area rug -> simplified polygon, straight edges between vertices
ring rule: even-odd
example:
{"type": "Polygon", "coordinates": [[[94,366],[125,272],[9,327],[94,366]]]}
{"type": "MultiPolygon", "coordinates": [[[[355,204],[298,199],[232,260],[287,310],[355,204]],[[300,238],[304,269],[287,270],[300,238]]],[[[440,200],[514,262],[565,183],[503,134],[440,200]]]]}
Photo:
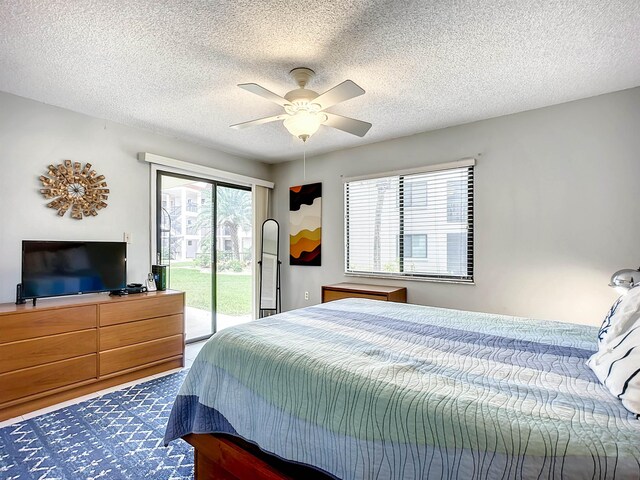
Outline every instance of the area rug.
{"type": "Polygon", "coordinates": [[[163,437],[166,424],[173,402],[186,374],[186,370],[124,389],[0,429],[0,479],[77,480],[85,479],[132,480],[173,480],[193,478],[193,449],[183,441],[173,442],[167,447],[163,447],[163,437]]]}

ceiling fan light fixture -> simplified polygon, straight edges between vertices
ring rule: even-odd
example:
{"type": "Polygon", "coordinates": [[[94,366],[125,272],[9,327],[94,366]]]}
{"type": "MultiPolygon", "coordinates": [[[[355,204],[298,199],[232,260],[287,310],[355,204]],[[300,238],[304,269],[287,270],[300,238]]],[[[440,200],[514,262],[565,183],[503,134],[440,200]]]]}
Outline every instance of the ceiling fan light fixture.
{"type": "Polygon", "coordinates": [[[284,120],[284,125],[290,133],[304,142],[319,129],[320,123],[356,136],[363,137],[371,127],[370,123],[331,113],[325,113],[325,110],[335,105],[359,96],[366,92],[351,80],[346,80],[321,94],[305,88],[309,81],[315,74],[314,70],[302,67],[291,70],[290,74],[299,87],[287,93],[282,97],[255,83],[246,83],[237,85],[242,89],[262,97],[278,105],[284,109],[283,114],[258,119],[231,125],[230,128],[239,129],[284,120]]]}
{"type": "Polygon", "coordinates": [[[285,119],[283,123],[285,127],[292,135],[305,141],[318,130],[320,125],[327,119],[326,115],[320,113],[310,112],[306,110],[299,110],[294,114],[285,119]]]}

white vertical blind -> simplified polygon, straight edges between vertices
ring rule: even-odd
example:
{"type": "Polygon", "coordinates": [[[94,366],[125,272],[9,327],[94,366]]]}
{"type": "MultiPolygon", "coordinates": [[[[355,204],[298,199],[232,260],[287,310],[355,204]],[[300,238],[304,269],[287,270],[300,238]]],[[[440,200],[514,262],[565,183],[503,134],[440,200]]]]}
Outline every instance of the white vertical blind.
{"type": "Polygon", "coordinates": [[[345,182],[345,273],[367,275],[397,277],[409,277],[467,282],[473,282],[473,161],[461,167],[459,161],[452,167],[432,171],[390,174],[374,178],[358,179],[345,182]]]}

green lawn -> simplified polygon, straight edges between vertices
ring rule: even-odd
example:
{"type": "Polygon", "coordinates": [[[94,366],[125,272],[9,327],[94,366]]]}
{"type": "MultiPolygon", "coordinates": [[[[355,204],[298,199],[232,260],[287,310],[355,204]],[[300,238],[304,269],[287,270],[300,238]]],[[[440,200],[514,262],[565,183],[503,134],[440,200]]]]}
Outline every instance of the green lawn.
{"type": "MultiPolygon", "coordinates": [[[[243,315],[251,313],[251,274],[239,274],[217,273],[217,305],[219,313],[230,315],[243,315]]],[[[211,294],[212,276],[208,273],[202,272],[196,268],[187,268],[179,266],[171,265],[170,272],[171,289],[186,291],[186,306],[209,310],[211,306],[211,294]]]]}

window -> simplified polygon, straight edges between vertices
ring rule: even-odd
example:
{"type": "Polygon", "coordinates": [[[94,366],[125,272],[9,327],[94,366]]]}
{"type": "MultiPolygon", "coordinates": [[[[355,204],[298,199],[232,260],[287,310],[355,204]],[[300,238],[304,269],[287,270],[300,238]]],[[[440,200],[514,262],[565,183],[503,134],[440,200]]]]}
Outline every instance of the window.
{"type": "Polygon", "coordinates": [[[189,235],[198,235],[198,231],[195,224],[193,219],[187,219],[187,229],[186,234],[189,235]]]}
{"type": "Polygon", "coordinates": [[[467,210],[467,187],[458,180],[447,180],[447,223],[457,223],[466,222],[467,210]]]}
{"type": "Polygon", "coordinates": [[[427,182],[423,181],[409,181],[405,180],[404,191],[405,192],[404,199],[404,207],[427,207],[427,182]]]}
{"type": "Polygon", "coordinates": [[[465,234],[457,232],[455,233],[447,233],[447,267],[448,271],[455,275],[462,275],[467,271],[466,252],[466,243],[467,239],[465,234]]]}
{"type": "Polygon", "coordinates": [[[474,160],[465,160],[452,164],[428,167],[421,171],[396,172],[373,178],[352,179],[345,181],[345,273],[357,275],[442,280],[465,282],[473,282],[473,176],[474,160]]]}
{"type": "Polygon", "coordinates": [[[427,240],[427,234],[404,234],[404,258],[427,258],[428,247],[427,240]]]}

